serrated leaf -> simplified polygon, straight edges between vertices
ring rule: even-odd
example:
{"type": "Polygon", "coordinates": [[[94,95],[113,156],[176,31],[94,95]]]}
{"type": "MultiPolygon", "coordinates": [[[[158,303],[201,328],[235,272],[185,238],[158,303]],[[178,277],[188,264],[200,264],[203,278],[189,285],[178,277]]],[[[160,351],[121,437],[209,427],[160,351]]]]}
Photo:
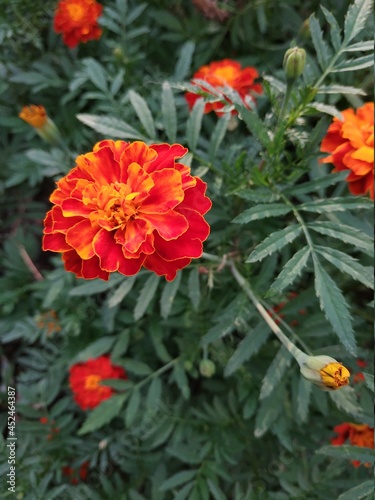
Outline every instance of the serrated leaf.
{"type": "Polygon", "coordinates": [[[224,373],[224,377],[229,377],[237,370],[248,360],[259,351],[260,347],[266,342],[270,334],[270,330],[266,324],[263,322],[256,326],[253,330],[249,331],[243,340],[242,339],[235,351],[228,361],[224,373]]]}
{"type": "Polygon", "coordinates": [[[374,493],[374,484],[373,480],[368,480],[359,484],[347,491],[341,494],[336,500],[360,500],[374,493]]]}
{"type": "Polygon", "coordinates": [[[116,290],[113,294],[108,300],[108,308],[112,308],[116,306],[122,302],[122,301],[131,290],[136,280],[136,276],[130,276],[125,279],[116,290]]]}
{"type": "Polygon", "coordinates": [[[301,423],[305,423],[307,420],[310,401],[312,389],[313,385],[307,380],[303,377],[300,377],[298,384],[297,407],[297,417],[301,423]]]}
{"type": "Polygon", "coordinates": [[[327,176],[323,176],[317,179],[293,186],[285,188],[283,191],[284,194],[289,195],[296,195],[308,193],[317,191],[324,188],[337,183],[343,180],[347,177],[348,173],[347,172],[342,172],[331,174],[327,176]]]}
{"type": "Polygon", "coordinates": [[[364,27],[367,19],[371,13],[372,9],[372,0],[355,0],[349,7],[347,13],[345,17],[344,30],[344,43],[347,44],[362,31],[364,27]]]}
{"type": "Polygon", "coordinates": [[[263,203],[272,203],[280,199],[280,196],[272,192],[268,189],[263,189],[258,187],[253,189],[247,189],[235,191],[234,194],[246,200],[263,203]]]}
{"type": "Polygon", "coordinates": [[[108,423],[115,417],[119,414],[121,410],[124,403],[128,396],[128,394],[122,394],[120,395],[113,395],[108,399],[104,401],[98,406],[91,411],[88,415],[84,423],[77,433],[79,435],[88,434],[86,433],[92,432],[100,428],[108,423]]]}
{"type": "Polygon", "coordinates": [[[233,219],[232,222],[241,224],[270,217],[274,217],[287,214],[293,209],[285,204],[276,204],[260,204],[244,211],[233,219]]]}
{"type": "Polygon", "coordinates": [[[259,244],[255,248],[246,261],[248,263],[256,262],[275,252],[281,250],[285,246],[293,241],[300,234],[302,230],[301,226],[295,224],[287,227],[279,231],[274,232],[259,244]]]}
{"type": "Polygon", "coordinates": [[[293,283],[296,278],[300,275],[302,271],[306,266],[310,256],[310,248],[306,246],[296,252],[296,253],[285,265],[280,273],[277,277],[274,282],[271,286],[267,295],[275,294],[276,293],[280,293],[287,287],[293,283]]]}
{"type": "Polygon", "coordinates": [[[195,50],[195,42],[189,40],[182,45],[180,51],[180,55],[175,68],[174,77],[177,81],[184,80],[188,75],[190,71],[191,64],[193,55],[195,50]]]}
{"type": "Polygon", "coordinates": [[[77,114],[76,117],[80,121],[106,137],[121,139],[133,139],[147,141],[146,137],[142,135],[139,131],[132,127],[126,122],[117,118],[98,115],[90,114],[77,114]]]}
{"type": "Polygon", "coordinates": [[[340,72],[355,71],[367,68],[373,66],[374,62],[374,57],[372,53],[368,55],[359,57],[354,59],[350,59],[345,61],[341,63],[332,70],[332,72],[340,72]]]}
{"type": "Polygon", "coordinates": [[[231,115],[228,113],[219,118],[212,134],[211,137],[208,150],[208,153],[210,161],[213,162],[221,144],[227,131],[228,122],[229,122],[231,115]]]}
{"type": "Polygon", "coordinates": [[[266,398],[262,400],[256,416],[254,435],[257,439],[261,437],[269,430],[273,423],[277,418],[280,413],[283,409],[283,405],[285,398],[285,388],[281,386],[280,390],[276,391],[271,397],[266,398]]]}
{"type": "Polygon", "coordinates": [[[297,209],[304,211],[320,213],[324,213],[338,211],[343,211],[359,209],[373,209],[373,204],[370,200],[366,198],[352,197],[336,197],[338,198],[323,199],[319,199],[301,204],[297,209]]]}
{"type": "Polygon", "coordinates": [[[333,14],[322,5],[320,5],[320,6],[327,21],[330,25],[331,26],[330,33],[331,41],[334,48],[336,52],[338,52],[341,46],[341,31],[337,21],[333,14]]]}
{"type": "Polygon", "coordinates": [[[363,374],[364,376],[365,382],[368,388],[373,392],[374,392],[374,375],[373,375],[369,373],[364,372],[363,374]]]}
{"type": "Polygon", "coordinates": [[[192,304],[194,310],[197,311],[199,308],[201,297],[200,286],[199,275],[199,271],[198,267],[193,267],[189,274],[188,283],[188,294],[192,304]]]}
{"type": "Polygon", "coordinates": [[[250,132],[260,143],[266,149],[270,148],[271,142],[270,138],[268,134],[267,128],[262,120],[258,116],[255,111],[251,111],[244,107],[244,104],[235,104],[235,108],[240,114],[240,118],[244,121],[246,126],[250,132]]]}
{"type": "Polygon", "coordinates": [[[351,319],[346,301],[342,293],[330,276],[326,272],[314,254],[315,286],[316,292],[320,302],[320,309],[324,312],[327,319],[331,324],[335,333],[336,333],[340,340],[349,352],[354,355],[356,354],[356,344],[351,322],[351,319]]]}
{"type": "Polygon", "coordinates": [[[160,277],[152,273],[146,281],[144,285],[138,298],[137,303],[134,310],[134,318],[136,321],[143,317],[150,303],[154,297],[159,283],[160,277]]]}
{"type": "Polygon", "coordinates": [[[323,113],[333,116],[337,118],[342,121],[343,117],[339,110],[334,106],[321,103],[317,102],[313,102],[313,103],[308,104],[308,108],[311,108],[323,113]]]}
{"type": "Polygon", "coordinates": [[[334,222],[317,221],[307,224],[309,228],[317,232],[340,240],[343,242],[351,244],[362,250],[367,252],[372,256],[373,248],[373,243],[371,239],[361,231],[350,226],[334,222]]]}
{"type": "Polygon", "coordinates": [[[366,51],[374,51],[374,42],[373,40],[370,40],[366,41],[362,41],[351,45],[347,47],[345,47],[344,52],[366,51]]]}
{"type": "Polygon", "coordinates": [[[341,271],[347,273],[354,279],[362,283],[370,289],[374,289],[373,277],[374,273],[373,267],[369,266],[363,266],[355,259],[349,255],[336,249],[320,246],[315,246],[316,251],[341,271]]]}
{"type": "Polygon", "coordinates": [[[327,393],[339,409],[348,414],[355,417],[359,421],[363,422],[364,416],[362,410],[359,405],[357,395],[354,389],[350,386],[346,386],[339,389],[341,390],[331,391],[327,393]]]}
{"type": "Polygon", "coordinates": [[[164,129],[169,140],[172,144],[176,141],[177,129],[177,119],[175,102],[174,95],[169,83],[165,81],[162,86],[162,94],[161,98],[162,108],[162,117],[164,129]]]}
{"type": "Polygon", "coordinates": [[[292,357],[288,350],[283,346],[281,346],[269,367],[264,378],[263,377],[259,399],[261,400],[267,397],[278,387],[280,382],[283,377],[285,372],[289,366],[292,360],[292,357]]]}
{"type": "Polygon", "coordinates": [[[332,445],[328,445],[324,446],[316,451],[317,453],[325,455],[331,457],[335,458],[342,459],[358,460],[363,463],[374,463],[375,459],[373,449],[371,448],[357,446],[345,445],[346,444],[338,446],[332,445]]]}
{"type": "Polygon", "coordinates": [[[125,412],[125,424],[128,429],[134,422],[137,416],[141,401],[141,395],[139,390],[135,389],[131,392],[131,393],[125,412]]]}
{"type": "Polygon", "coordinates": [[[162,292],[160,301],[161,309],[161,316],[165,319],[168,317],[171,311],[175,297],[181,282],[182,275],[182,271],[178,271],[176,278],[172,281],[166,283],[164,287],[162,292]]]}
{"type": "Polygon", "coordinates": [[[184,470],[177,473],[172,476],[165,481],[164,481],[160,487],[160,491],[166,491],[172,489],[189,481],[194,478],[197,474],[198,473],[198,469],[194,469],[192,470],[184,470]]]}
{"type": "Polygon", "coordinates": [[[202,122],[203,115],[204,113],[205,103],[203,99],[198,99],[194,104],[187,122],[186,127],[186,140],[189,147],[192,151],[195,151],[199,139],[202,122]]]}
{"type": "Polygon", "coordinates": [[[152,114],[145,99],[133,90],[129,90],[128,95],[130,101],[139,119],[147,133],[149,137],[153,139],[156,137],[156,133],[155,126],[152,114]]]}
{"type": "Polygon", "coordinates": [[[336,85],[332,85],[324,86],[319,87],[318,94],[333,94],[354,95],[366,95],[365,91],[359,88],[354,87],[335,84],[336,85]]]}
{"type": "Polygon", "coordinates": [[[329,62],[332,57],[332,52],[323,37],[323,33],[321,29],[319,21],[316,18],[314,14],[309,17],[309,23],[312,41],[316,52],[318,61],[320,66],[323,71],[327,68],[329,62]]]}

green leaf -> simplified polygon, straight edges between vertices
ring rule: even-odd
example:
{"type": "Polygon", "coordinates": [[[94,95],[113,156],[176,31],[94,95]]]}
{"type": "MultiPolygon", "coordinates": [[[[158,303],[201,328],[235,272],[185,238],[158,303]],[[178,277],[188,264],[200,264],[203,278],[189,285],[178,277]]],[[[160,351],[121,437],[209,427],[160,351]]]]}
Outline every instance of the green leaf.
{"type": "Polygon", "coordinates": [[[267,256],[281,249],[286,245],[294,240],[302,232],[302,227],[296,224],[295,224],[273,233],[260,243],[255,248],[246,261],[248,263],[255,262],[261,260],[267,256]]]}
{"type": "Polygon", "coordinates": [[[315,246],[316,251],[341,271],[350,275],[354,279],[360,282],[369,288],[374,289],[373,277],[374,273],[373,267],[369,266],[363,266],[355,259],[349,255],[336,249],[320,246],[315,246]]]}
{"type": "Polygon", "coordinates": [[[373,392],[374,392],[374,375],[373,375],[369,373],[364,372],[363,374],[365,379],[365,382],[368,388],[373,392]]]}
{"type": "Polygon", "coordinates": [[[346,45],[362,31],[365,26],[367,18],[368,18],[372,11],[372,0],[355,0],[354,3],[349,6],[345,19],[344,28],[344,42],[346,45]]]}
{"type": "Polygon", "coordinates": [[[173,374],[175,380],[177,384],[177,385],[181,391],[182,395],[185,399],[189,399],[190,395],[189,381],[184,369],[181,364],[182,363],[176,363],[174,367],[173,374]]]}
{"type": "Polygon", "coordinates": [[[280,199],[280,196],[274,193],[268,189],[263,189],[258,187],[255,189],[247,189],[235,191],[234,194],[246,200],[252,201],[258,203],[258,202],[263,203],[272,203],[280,199]]]}
{"type": "Polygon", "coordinates": [[[117,337],[116,343],[114,345],[111,351],[111,356],[114,361],[115,359],[120,357],[124,354],[125,354],[128,348],[130,337],[129,329],[126,329],[120,333],[117,333],[116,337],[117,337]]]}
{"type": "Polygon", "coordinates": [[[138,93],[133,90],[129,90],[128,95],[130,101],[139,119],[147,133],[149,137],[153,139],[156,137],[156,133],[154,121],[150,110],[145,99],[138,94],[138,93]]]}
{"type": "Polygon", "coordinates": [[[176,278],[172,281],[166,283],[164,287],[162,292],[160,301],[161,309],[161,316],[165,319],[168,317],[171,311],[175,297],[181,282],[182,275],[182,271],[177,273],[176,278]]]}
{"type": "Polygon", "coordinates": [[[197,311],[199,308],[201,297],[200,286],[199,275],[199,271],[198,267],[193,267],[189,274],[188,283],[188,294],[192,304],[194,310],[197,311]]]}
{"type": "Polygon", "coordinates": [[[200,134],[201,127],[203,115],[204,113],[205,103],[203,99],[198,99],[195,103],[192,109],[186,125],[186,140],[189,147],[192,151],[195,151],[198,141],[200,134]]]}
{"type": "Polygon", "coordinates": [[[91,358],[96,358],[106,353],[110,352],[111,348],[116,340],[116,336],[104,336],[95,341],[84,348],[84,349],[80,350],[79,354],[71,361],[72,365],[74,363],[85,361],[91,358]]]}
{"type": "Polygon", "coordinates": [[[338,446],[332,445],[327,445],[317,450],[317,453],[325,455],[331,457],[335,458],[342,459],[358,460],[363,463],[374,463],[375,459],[373,449],[364,447],[347,445],[342,445],[338,446]]]}
{"type": "Polygon", "coordinates": [[[241,341],[233,354],[228,361],[224,373],[224,377],[229,377],[237,370],[248,360],[259,351],[260,347],[266,342],[271,332],[266,324],[263,322],[256,326],[253,330],[249,331],[245,337],[241,341]]]}
{"type": "Polygon", "coordinates": [[[338,211],[343,211],[359,209],[373,209],[373,204],[370,200],[366,198],[354,197],[336,197],[338,198],[322,199],[318,199],[313,201],[307,202],[303,204],[298,207],[299,210],[311,212],[324,213],[338,211]]]}
{"type": "Polygon", "coordinates": [[[347,47],[345,47],[344,51],[346,52],[365,51],[373,51],[374,49],[374,42],[373,40],[370,40],[366,41],[362,41],[351,45],[347,47]]]}
{"type": "Polygon", "coordinates": [[[298,384],[297,405],[297,415],[299,422],[304,423],[307,421],[309,407],[311,394],[313,385],[307,380],[303,377],[300,377],[298,384]]]}
{"type": "Polygon", "coordinates": [[[145,363],[134,359],[128,358],[124,359],[126,360],[121,361],[121,366],[123,366],[126,370],[127,371],[135,375],[142,376],[146,376],[151,374],[152,372],[151,368],[145,363]]]}
{"type": "Polygon", "coordinates": [[[296,253],[284,266],[282,270],[273,283],[267,293],[267,296],[278,293],[280,293],[287,287],[293,283],[296,278],[300,275],[302,271],[305,267],[310,257],[310,248],[306,246],[296,252],[296,253]]]}
{"type": "Polygon", "coordinates": [[[318,94],[333,94],[354,95],[367,95],[365,91],[359,88],[354,87],[335,84],[336,85],[332,85],[324,86],[319,87],[318,94]]]}
{"type": "Polygon", "coordinates": [[[218,485],[217,483],[210,479],[208,479],[207,482],[209,489],[212,495],[215,500],[227,500],[227,496],[226,496],[218,485]]]}
{"type": "Polygon", "coordinates": [[[347,491],[341,494],[336,500],[360,500],[364,498],[369,495],[373,495],[374,491],[374,484],[373,480],[368,480],[359,484],[347,491]]]}
{"type": "Polygon", "coordinates": [[[282,379],[284,375],[292,360],[292,356],[287,349],[283,346],[281,346],[269,367],[265,376],[262,381],[261,389],[259,399],[261,400],[271,395],[275,389],[279,386],[282,379]]]}
{"type": "Polygon", "coordinates": [[[103,66],[96,60],[92,58],[85,58],[83,62],[87,74],[92,83],[100,90],[101,90],[107,95],[108,91],[107,74],[103,66]]]}
{"type": "Polygon", "coordinates": [[[311,192],[315,192],[328,186],[336,184],[346,178],[348,174],[346,170],[345,172],[334,173],[327,176],[323,176],[317,179],[293,186],[285,188],[282,192],[287,195],[296,195],[303,194],[311,192]]]}
{"type": "Polygon", "coordinates": [[[108,308],[112,308],[120,304],[127,294],[130,292],[134,285],[136,280],[136,276],[132,276],[125,278],[125,279],[116,290],[113,294],[108,300],[108,308]]]}
{"type": "Polygon", "coordinates": [[[364,422],[364,415],[361,408],[358,403],[358,398],[356,393],[354,389],[350,386],[346,386],[339,389],[341,390],[331,391],[327,393],[339,409],[346,413],[355,417],[359,422],[364,422]]]}
{"type": "Polygon", "coordinates": [[[271,140],[268,134],[267,128],[262,120],[258,116],[255,111],[251,111],[245,108],[243,104],[236,104],[235,108],[240,114],[240,118],[244,121],[246,126],[250,132],[260,143],[267,150],[271,145],[271,140]]]}
{"type": "Polygon", "coordinates": [[[134,318],[136,321],[143,317],[150,303],[154,297],[159,283],[160,277],[154,274],[151,274],[145,283],[138,298],[137,303],[134,310],[134,318]]]}
{"type": "Polygon", "coordinates": [[[320,5],[320,6],[327,21],[330,25],[331,26],[330,33],[331,41],[334,48],[337,53],[341,47],[341,31],[336,19],[330,11],[326,9],[323,5],[320,5]]]}
{"type": "Polygon", "coordinates": [[[159,489],[161,490],[159,491],[166,491],[172,489],[189,481],[194,478],[197,474],[198,473],[198,469],[195,469],[191,470],[184,470],[177,473],[163,482],[159,489]]]}
{"type": "Polygon", "coordinates": [[[324,41],[322,32],[319,21],[316,18],[314,14],[309,17],[309,23],[312,41],[316,52],[318,61],[320,66],[323,71],[327,68],[329,62],[332,57],[332,52],[326,42],[324,41]]]}
{"type": "Polygon", "coordinates": [[[208,149],[208,153],[210,161],[213,162],[226,133],[229,120],[230,120],[230,113],[224,115],[220,118],[219,118],[212,134],[211,137],[208,149]]]}
{"type": "Polygon", "coordinates": [[[309,228],[315,231],[328,236],[339,239],[343,242],[351,244],[362,250],[372,255],[373,249],[373,243],[371,239],[361,231],[350,226],[334,222],[317,221],[307,224],[309,228]]]}
{"type": "Polygon", "coordinates": [[[315,255],[313,256],[315,275],[315,289],[320,302],[321,309],[332,326],[334,331],[348,351],[355,356],[356,353],[356,344],[351,322],[351,319],[346,301],[340,290],[332,279],[323,268],[315,255]]]}
{"type": "Polygon", "coordinates": [[[174,78],[178,81],[184,80],[188,75],[190,71],[191,64],[193,55],[195,50],[195,42],[189,40],[182,45],[180,51],[180,55],[178,60],[176,66],[174,74],[174,78]]]}
{"type": "Polygon", "coordinates": [[[86,434],[94,431],[102,427],[107,424],[115,417],[119,414],[121,410],[124,403],[128,396],[128,394],[121,394],[119,395],[113,395],[108,399],[104,401],[90,412],[81,428],[79,429],[77,434],[80,435],[86,434]]]}
{"type": "Polygon", "coordinates": [[[157,376],[156,378],[153,378],[151,383],[150,384],[146,400],[146,404],[147,408],[154,409],[158,407],[160,405],[162,392],[162,385],[160,380],[157,376]]]}
{"type": "Polygon", "coordinates": [[[108,282],[99,279],[90,281],[74,288],[69,291],[69,296],[85,296],[97,294],[101,293],[110,289],[114,287],[124,280],[124,276],[120,275],[113,275],[108,282]]]}
{"type": "Polygon", "coordinates": [[[232,222],[241,224],[270,217],[274,217],[287,214],[291,211],[291,207],[285,205],[280,203],[279,204],[275,203],[276,204],[260,204],[251,208],[246,210],[234,218],[232,222]]]}
{"type": "Polygon", "coordinates": [[[117,118],[90,114],[77,114],[76,117],[83,123],[106,137],[121,139],[133,139],[147,141],[146,137],[142,135],[139,131],[132,127],[126,122],[117,118]]]}
{"type": "Polygon", "coordinates": [[[131,392],[131,394],[126,408],[125,415],[125,425],[128,429],[133,424],[137,416],[141,401],[141,395],[139,390],[135,389],[131,392]]]}
{"type": "Polygon", "coordinates": [[[262,437],[270,428],[277,418],[280,413],[283,409],[283,405],[286,396],[284,387],[282,387],[277,391],[270,397],[266,398],[262,400],[256,416],[254,435],[257,439],[258,438],[262,437]]]}
{"type": "Polygon", "coordinates": [[[339,119],[339,120],[343,120],[342,114],[340,112],[335,106],[325,104],[317,102],[313,102],[313,103],[308,104],[308,108],[311,108],[320,112],[323,113],[333,116],[339,119]]]}
{"type": "Polygon", "coordinates": [[[359,57],[354,59],[350,59],[343,62],[336,67],[331,71],[335,72],[340,72],[355,71],[367,68],[373,66],[374,62],[374,57],[372,53],[368,55],[359,57]]]}
{"type": "Polygon", "coordinates": [[[176,143],[177,127],[177,122],[176,107],[175,102],[174,95],[169,83],[165,80],[162,85],[162,93],[161,97],[162,111],[162,117],[164,129],[166,133],[168,140],[172,143],[176,143]]]}

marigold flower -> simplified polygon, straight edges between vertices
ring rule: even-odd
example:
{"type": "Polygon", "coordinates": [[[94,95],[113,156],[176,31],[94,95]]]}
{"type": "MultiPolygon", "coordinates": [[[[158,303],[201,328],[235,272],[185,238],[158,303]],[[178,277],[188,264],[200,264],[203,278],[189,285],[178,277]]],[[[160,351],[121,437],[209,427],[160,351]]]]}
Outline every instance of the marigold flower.
{"type": "Polygon", "coordinates": [[[206,185],[200,178],[191,176],[190,168],[175,161],[186,154],[187,149],[180,145],[154,144],[150,146],[138,141],[130,144],[123,141],[104,140],[95,145],[93,152],[77,157],[76,165],[67,176],[60,180],[50,198],[54,205],[45,218],[43,249],[63,253],[65,268],[80,277],[88,279],[97,278],[108,280],[109,273],[117,271],[127,276],[136,274],[142,266],[171,281],[175,278],[177,271],[188,265],[192,259],[202,256],[203,244],[209,234],[209,227],[203,216],[211,207],[211,201],[205,195],[206,185]]]}
{"type": "Polygon", "coordinates": [[[325,355],[315,356],[309,356],[305,355],[299,360],[297,359],[300,365],[300,369],[301,373],[304,377],[324,390],[335,390],[340,388],[349,384],[350,373],[349,370],[335,359],[325,355]]]}
{"type": "MultiPolygon", "coordinates": [[[[334,427],[334,432],[339,435],[331,439],[331,445],[342,445],[348,440],[351,445],[356,446],[369,448],[374,450],[374,429],[365,424],[357,424],[345,422],[334,427]]],[[[362,463],[357,460],[353,460],[352,463],[356,468],[362,463]]],[[[364,463],[365,466],[369,467],[372,465],[369,463],[364,463]]]]}
{"type": "Polygon", "coordinates": [[[347,180],[350,192],[356,195],[363,195],[369,193],[372,200],[374,197],[374,102],[369,102],[360,107],[356,111],[351,108],[342,111],[343,120],[342,121],[335,117],[332,124],[329,127],[326,135],[321,144],[320,151],[331,153],[329,156],[321,160],[322,163],[333,163],[335,167],[332,172],[350,170],[347,180]]]}
{"type": "Polygon", "coordinates": [[[47,120],[47,113],[45,107],[42,105],[27,105],[23,107],[18,116],[23,120],[33,127],[38,128],[42,127],[46,124],[47,120]]]}
{"type": "Polygon", "coordinates": [[[54,18],[53,27],[56,33],[63,33],[63,41],[69,48],[73,48],[80,43],[85,43],[90,40],[96,40],[100,38],[102,30],[99,26],[97,21],[103,10],[103,6],[94,0],[62,0],[58,3],[54,18]]]}
{"type": "MultiPolygon", "coordinates": [[[[242,68],[239,62],[229,59],[224,60],[211,63],[200,68],[193,76],[193,80],[196,79],[204,80],[213,87],[221,94],[224,87],[230,87],[238,93],[246,107],[249,107],[246,98],[254,100],[253,93],[262,93],[262,85],[253,81],[260,75],[254,67],[248,67],[242,68]]],[[[226,105],[221,102],[208,102],[205,106],[204,113],[208,113],[213,110],[220,117],[223,113],[223,109],[226,105]]],[[[192,108],[197,99],[201,99],[201,96],[192,92],[186,92],[185,97],[190,109],[192,108]]],[[[194,82],[192,82],[198,89],[209,93],[210,91],[202,85],[194,82]]],[[[224,100],[231,104],[231,101],[223,95],[224,100]]],[[[238,114],[236,110],[231,110],[232,115],[238,114]]]]}
{"type": "Polygon", "coordinates": [[[103,401],[111,397],[114,391],[111,387],[99,384],[104,379],[127,379],[127,375],[125,371],[122,367],[116,365],[112,365],[110,358],[107,356],[101,356],[95,359],[89,359],[88,361],[75,364],[69,369],[69,384],[74,396],[74,400],[83,410],[95,408],[103,401]]]}

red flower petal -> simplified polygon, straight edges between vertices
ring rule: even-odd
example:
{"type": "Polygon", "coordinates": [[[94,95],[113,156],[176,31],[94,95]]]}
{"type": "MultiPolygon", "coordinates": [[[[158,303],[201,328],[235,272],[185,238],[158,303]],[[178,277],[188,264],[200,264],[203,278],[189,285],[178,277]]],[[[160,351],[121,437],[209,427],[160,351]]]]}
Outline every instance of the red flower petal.
{"type": "Polygon", "coordinates": [[[165,170],[153,172],[151,176],[155,186],[150,190],[149,195],[146,200],[142,203],[141,212],[149,214],[160,214],[165,213],[171,209],[175,208],[184,198],[184,192],[181,185],[181,176],[178,171],[169,169],[163,169],[165,170]]]}
{"type": "Polygon", "coordinates": [[[61,252],[65,252],[71,250],[71,246],[66,242],[66,236],[61,233],[56,233],[54,234],[45,234],[43,238],[42,245],[43,250],[46,251],[61,252]]]}
{"type": "Polygon", "coordinates": [[[175,278],[178,271],[183,268],[190,264],[191,260],[190,258],[177,259],[173,261],[166,261],[160,257],[160,256],[156,251],[154,254],[147,256],[144,265],[146,268],[156,273],[157,275],[166,277],[167,281],[171,281],[175,278]]]}
{"type": "Polygon", "coordinates": [[[168,240],[172,240],[177,238],[187,231],[189,224],[184,216],[172,210],[171,210],[165,214],[142,214],[143,219],[148,222],[149,226],[156,230],[163,239],[168,240]]]}
{"type": "Polygon", "coordinates": [[[121,172],[121,177],[117,178],[122,182],[127,182],[128,174],[128,166],[132,163],[136,163],[141,166],[148,173],[148,165],[155,159],[157,155],[154,150],[141,141],[135,141],[128,146],[123,152],[120,160],[121,172]]]}
{"type": "Polygon", "coordinates": [[[174,168],[175,160],[183,157],[189,150],[178,144],[168,145],[170,144],[154,144],[150,146],[156,153],[157,151],[157,156],[151,164],[147,168],[148,173],[153,172],[156,170],[161,170],[166,168],[170,169],[174,168]]]}
{"type": "Polygon", "coordinates": [[[118,181],[120,177],[120,167],[119,163],[115,161],[113,152],[110,147],[103,147],[94,152],[85,154],[78,157],[76,163],[81,171],[88,174],[98,185],[106,185],[118,181]]]}
{"type": "Polygon", "coordinates": [[[66,240],[69,245],[74,248],[80,257],[85,260],[92,258],[95,254],[93,248],[92,242],[98,230],[98,226],[92,226],[90,220],[85,219],[80,222],[76,224],[67,231],[66,236],[66,240]]]}

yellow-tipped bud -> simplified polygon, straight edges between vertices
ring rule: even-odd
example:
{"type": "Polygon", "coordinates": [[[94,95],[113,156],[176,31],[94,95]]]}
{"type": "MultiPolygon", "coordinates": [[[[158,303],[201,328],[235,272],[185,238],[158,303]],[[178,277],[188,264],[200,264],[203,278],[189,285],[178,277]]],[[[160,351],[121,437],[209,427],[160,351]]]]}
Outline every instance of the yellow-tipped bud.
{"type": "Polygon", "coordinates": [[[60,133],[55,124],[48,116],[44,106],[40,105],[29,105],[23,107],[18,116],[27,123],[32,126],[41,138],[47,142],[54,144],[58,144],[61,139],[60,133]]]}
{"type": "Polygon", "coordinates": [[[294,80],[300,76],[303,72],[305,66],[306,60],[306,53],[304,49],[298,47],[294,47],[287,50],[284,56],[283,65],[286,76],[288,80],[294,80]]]}
{"type": "Polygon", "coordinates": [[[336,390],[349,384],[350,373],[348,369],[332,357],[323,355],[319,356],[306,356],[300,364],[300,370],[302,375],[307,379],[324,390],[336,390]]]}

